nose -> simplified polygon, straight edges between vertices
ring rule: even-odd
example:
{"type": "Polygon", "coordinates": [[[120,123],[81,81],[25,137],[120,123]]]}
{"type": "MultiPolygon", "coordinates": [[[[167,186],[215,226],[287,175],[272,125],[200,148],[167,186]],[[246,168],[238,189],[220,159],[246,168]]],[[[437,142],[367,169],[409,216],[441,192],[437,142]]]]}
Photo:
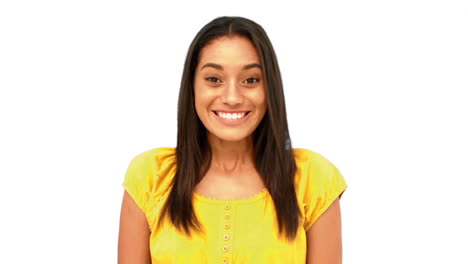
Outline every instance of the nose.
{"type": "Polygon", "coordinates": [[[229,85],[225,86],[222,92],[221,101],[225,104],[232,106],[238,105],[243,103],[243,96],[241,91],[241,87],[237,87],[239,86],[234,82],[230,82],[229,85]]]}

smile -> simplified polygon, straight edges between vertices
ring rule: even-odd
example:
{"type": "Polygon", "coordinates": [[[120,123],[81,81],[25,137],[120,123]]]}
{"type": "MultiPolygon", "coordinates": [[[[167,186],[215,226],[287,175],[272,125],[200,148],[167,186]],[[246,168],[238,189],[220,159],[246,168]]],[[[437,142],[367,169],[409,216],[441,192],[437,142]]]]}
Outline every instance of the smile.
{"type": "Polygon", "coordinates": [[[249,111],[236,112],[232,112],[212,111],[218,118],[221,122],[227,125],[237,125],[242,123],[249,117],[251,112],[249,111]]]}
{"type": "Polygon", "coordinates": [[[248,112],[229,113],[223,112],[215,112],[215,114],[224,119],[235,120],[243,118],[248,112]]]}

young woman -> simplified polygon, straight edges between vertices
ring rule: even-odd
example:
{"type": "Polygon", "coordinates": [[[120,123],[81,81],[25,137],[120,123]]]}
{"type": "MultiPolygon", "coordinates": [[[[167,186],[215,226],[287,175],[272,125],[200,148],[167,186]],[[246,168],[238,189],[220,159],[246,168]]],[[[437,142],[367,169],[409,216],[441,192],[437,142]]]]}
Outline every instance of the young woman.
{"type": "Polygon", "coordinates": [[[263,28],[251,20],[239,17],[220,17],[205,25],[194,39],[188,51],[183,73],[178,104],[178,131],[176,148],[158,148],[143,152],[131,161],[123,185],[125,189],[121,213],[118,254],[119,264],[168,263],[227,263],[336,264],[341,263],[342,254],[339,198],[347,186],[338,169],[321,155],[309,150],[291,148],[281,76],[274,50],[263,28]]]}

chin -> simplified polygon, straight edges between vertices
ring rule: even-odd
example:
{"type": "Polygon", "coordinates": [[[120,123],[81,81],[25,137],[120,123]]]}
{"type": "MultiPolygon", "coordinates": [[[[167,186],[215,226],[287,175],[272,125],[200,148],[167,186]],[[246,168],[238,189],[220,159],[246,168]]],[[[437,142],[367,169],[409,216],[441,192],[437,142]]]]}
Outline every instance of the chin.
{"type": "Polygon", "coordinates": [[[233,131],[232,133],[211,133],[213,137],[218,139],[222,141],[233,142],[239,142],[249,138],[250,134],[238,133],[237,133],[233,131]]]}

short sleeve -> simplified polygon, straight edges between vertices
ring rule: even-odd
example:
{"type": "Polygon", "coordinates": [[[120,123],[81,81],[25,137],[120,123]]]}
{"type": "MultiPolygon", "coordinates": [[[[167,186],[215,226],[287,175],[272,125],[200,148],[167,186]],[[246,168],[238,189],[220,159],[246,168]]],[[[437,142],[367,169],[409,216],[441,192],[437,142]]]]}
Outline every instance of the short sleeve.
{"type": "Polygon", "coordinates": [[[148,200],[150,196],[153,185],[155,175],[154,170],[154,160],[152,159],[151,152],[147,151],[138,155],[132,159],[127,169],[125,176],[124,181],[122,185],[126,191],[133,199],[139,208],[146,214],[146,211],[148,200]]]}
{"type": "Polygon", "coordinates": [[[338,197],[339,199],[348,186],[340,171],[335,166],[335,165],[319,154],[308,150],[307,158],[303,158],[299,166],[301,170],[301,179],[299,192],[302,193],[304,216],[304,221],[303,225],[306,232],[315,222],[330,206],[338,197]]]}

